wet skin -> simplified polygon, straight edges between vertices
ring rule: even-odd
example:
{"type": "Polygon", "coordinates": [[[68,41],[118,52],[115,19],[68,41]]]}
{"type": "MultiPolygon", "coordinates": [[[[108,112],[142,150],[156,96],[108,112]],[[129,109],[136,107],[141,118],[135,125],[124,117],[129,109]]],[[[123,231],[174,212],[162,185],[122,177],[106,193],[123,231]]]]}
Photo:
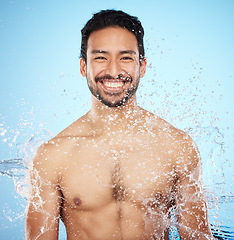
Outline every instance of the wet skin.
{"type": "Polygon", "coordinates": [[[116,239],[121,240],[140,239],[168,239],[168,229],[170,225],[170,214],[173,208],[176,209],[181,239],[211,239],[211,235],[208,221],[206,204],[202,190],[199,154],[191,138],[181,131],[175,128],[163,120],[141,108],[137,105],[135,92],[126,102],[121,103],[131,89],[138,85],[139,79],[145,75],[146,59],[140,66],[136,39],[133,34],[124,29],[111,27],[91,33],[88,43],[87,62],[81,61],[81,74],[87,78],[89,86],[93,90],[91,110],[47,143],[40,147],[33,161],[31,172],[31,182],[32,190],[26,218],[26,239],[58,239],[58,223],[60,217],[66,226],[67,240],[84,239],[116,239]],[[123,104],[119,107],[110,107],[103,104],[95,93],[98,93],[108,105],[123,104]],[[112,77],[96,81],[96,77],[102,77],[107,75],[112,77]]]}

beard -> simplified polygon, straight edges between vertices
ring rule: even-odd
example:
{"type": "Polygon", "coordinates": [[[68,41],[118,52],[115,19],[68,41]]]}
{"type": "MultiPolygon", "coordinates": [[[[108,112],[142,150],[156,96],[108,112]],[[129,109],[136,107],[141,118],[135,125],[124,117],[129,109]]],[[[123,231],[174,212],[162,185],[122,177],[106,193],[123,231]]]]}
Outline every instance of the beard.
{"type": "Polygon", "coordinates": [[[87,80],[88,86],[93,96],[94,96],[101,102],[105,105],[109,107],[113,107],[114,108],[119,107],[123,105],[135,94],[137,90],[139,85],[140,77],[139,75],[137,76],[134,84],[132,85],[133,80],[132,77],[128,76],[129,77],[124,77],[121,75],[116,76],[118,77],[113,77],[109,75],[105,75],[101,77],[96,77],[95,80],[96,84],[99,81],[106,79],[121,79],[121,80],[125,79],[131,83],[131,85],[127,90],[123,90],[126,91],[126,92],[121,99],[117,100],[111,100],[112,97],[120,97],[123,93],[124,92],[114,93],[104,92],[106,97],[102,96],[102,94],[96,85],[94,85],[92,81],[87,77],[87,80]]]}

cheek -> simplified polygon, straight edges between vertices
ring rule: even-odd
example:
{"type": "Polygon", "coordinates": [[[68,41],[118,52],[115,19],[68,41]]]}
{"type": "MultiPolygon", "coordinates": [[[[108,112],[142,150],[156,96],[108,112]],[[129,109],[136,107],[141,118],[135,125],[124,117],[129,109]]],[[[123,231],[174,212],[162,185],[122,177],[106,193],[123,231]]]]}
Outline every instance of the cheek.
{"type": "Polygon", "coordinates": [[[93,80],[94,79],[96,74],[95,73],[95,68],[91,65],[93,64],[88,63],[90,64],[87,64],[87,77],[91,80],[93,80]]]}
{"type": "Polygon", "coordinates": [[[139,74],[139,68],[136,67],[136,65],[132,65],[130,64],[128,65],[126,64],[121,66],[121,70],[123,71],[128,75],[129,75],[134,78],[138,76],[139,74]]]}
{"type": "Polygon", "coordinates": [[[140,75],[140,71],[139,67],[134,67],[130,69],[129,70],[129,75],[134,78],[134,79],[139,78],[140,75]]]}
{"type": "Polygon", "coordinates": [[[100,76],[105,70],[105,69],[102,65],[98,64],[99,65],[95,64],[89,64],[88,75],[90,77],[93,79],[98,76],[100,76]]]}

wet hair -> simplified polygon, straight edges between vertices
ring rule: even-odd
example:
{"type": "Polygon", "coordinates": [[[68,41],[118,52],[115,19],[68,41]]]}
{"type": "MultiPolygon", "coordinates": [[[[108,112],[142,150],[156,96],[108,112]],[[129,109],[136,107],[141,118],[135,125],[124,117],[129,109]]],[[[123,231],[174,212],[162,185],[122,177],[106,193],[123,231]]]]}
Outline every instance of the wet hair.
{"type": "Polygon", "coordinates": [[[120,27],[128,30],[135,35],[138,43],[138,47],[140,59],[139,60],[141,64],[145,54],[143,42],[144,32],[144,30],[140,22],[137,17],[132,16],[122,11],[118,10],[103,10],[99,12],[93,15],[93,16],[86,24],[81,31],[82,36],[81,49],[81,57],[86,63],[87,59],[87,47],[88,39],[91,33],[95,31],[103,29],[109,27],[120,27]]]}

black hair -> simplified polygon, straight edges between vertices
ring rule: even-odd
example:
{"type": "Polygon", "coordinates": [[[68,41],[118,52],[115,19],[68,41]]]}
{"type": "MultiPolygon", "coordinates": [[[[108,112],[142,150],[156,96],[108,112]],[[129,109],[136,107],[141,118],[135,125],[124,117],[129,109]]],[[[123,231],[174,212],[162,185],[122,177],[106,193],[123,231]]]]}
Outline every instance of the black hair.
{"type": "Polygon", "coordinates": [[[81,31],[82,36],[81,49],[81,57],[86,63],[87,59],[87,45],[88,39],[91,33],[95,31],[103,29],[107,27],[115,26],[124,28],[128,30],[133,33],[136,37],[138,43],[138,47],[140,59],[139,58],[140,62],[141,63],[145,55],[143,40],[144,34],[144,30],[140,22],[137,17],[132,16],[122,11],[118,10],[103,10],[99,12],[93,15],[93,16],[86,24],[81,31]]]}

